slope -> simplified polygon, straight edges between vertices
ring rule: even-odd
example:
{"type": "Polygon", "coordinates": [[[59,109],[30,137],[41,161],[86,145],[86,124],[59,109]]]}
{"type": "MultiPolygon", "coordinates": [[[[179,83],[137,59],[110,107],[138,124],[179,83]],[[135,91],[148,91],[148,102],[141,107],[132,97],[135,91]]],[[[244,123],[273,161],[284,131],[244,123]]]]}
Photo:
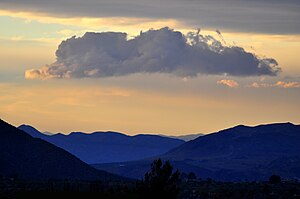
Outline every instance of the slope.
{"type": "Polygon", "coordinates": [[[41,133],[33,127],[26,125],[22,125],[18,128],[33,136],[40,138],[64,149],[89,164],[98,163],[105,163],[127,161],[137,160],[162,154],[184,143],[184,141],[182,140],[171,138],[154,135],[145,135],[141,134],[133,136],[129,136],[118,132],[95,132],[90,134],[79,132],[73,132],[68,135],[61,134],[57,134],[49,136],[41,133]]]}
{"type": "Polygon", "coordinates": [[[92,180],[106,180],[121,179],[120,177],[103,171],[96,170],[66,151],[38,138],[34,138],[13,126],[0,119],[0,174],[4,176],[18,175],[20,178],[31,179],[69,179],[92,180]]]}

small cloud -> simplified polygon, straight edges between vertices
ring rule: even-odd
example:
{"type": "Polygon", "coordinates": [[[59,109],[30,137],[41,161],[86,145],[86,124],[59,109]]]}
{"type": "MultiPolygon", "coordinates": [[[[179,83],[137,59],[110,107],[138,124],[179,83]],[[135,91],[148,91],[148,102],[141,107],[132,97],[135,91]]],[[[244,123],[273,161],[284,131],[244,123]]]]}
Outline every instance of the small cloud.
{"type": "Polygon", "coordinates": [[[42,73],[42,69],[38,70],[30,69],[31,70],[26,70],[25,73],[25,78],[28,79],[43,79],[43,77],[46,78],[46,76],[43,76],[42,73]]]}
{"type": "Polygon", "coordinates": [[[247,87],[252,88],[261,88],[272,87],[272,84],[262,83],[253,82],[253,83],[247,86],[247,87]]]}
{"type": "MultiPolygon", "coordinates": [[[[51,74],[49,70],[48,71],[48,66],[45,66],[40,69],[38,70],[33,69],[27,70],[25,72],[25,78],[28,79],[45,79],[58,78],[55,75],[51,74]]],[[[67,76],[66,77],[67,79],[67,76]]]]}
{"type": "Polygon", "coordinates": [[[254,88],[259,88],[260,86],[260,84],[256,82],[253,82],[253,83],[247,86],[247,87],[254,88]]]}
{"type": "MultiPolygon", "coordinates": [[[[151,29],[129,40],[127,33],[115,32],[106,32],[98,33],[90,32],[86,33],[81,37],[72,37],[62,42],[59,46],[56,52],[56,62],[39,69],[32,69],[26,72],[25,77],[31,79],[36,78],[40,79],[55,78],[96,78],[118,76],[123,76],[138,73],[160,73],[169,74],[180,77],[195,77],[200,74],[243,76],[260,76],[265,75],[272,76],[276,76],[281,70],[276,60],[272,58],[260,58],[238,46],[227,46],[210,35],[204,35],[200,34],[200,29],[195,32],[190,32],[185,35],[182,33],[165,27],[158,30],[151,29]]],[[[68,34],[69,30],[62,32],[68,34]]]]}
{"type": "Polygon", "coordinates": [[[300,82],[291,82],[279,81],[273,84],[263,83],[261,83],[253,82],[253,83],[247,86],[247,87],[254,88],[266,88],[270,87],[287,88],[300,88],[300,82]]]}
{"type": "Polygon", "coordinates": [[[183,77],[182,80],[184,82],[188,82],[189,80],[189,78],[187,77],[183,77]]]}
{"type": "Polygon", "coordinates": [[[218,84],[222,84],[227,86],[231,88],[235,88],[239,86],[238,82],[237,82],[234,80],[226,79],[221,80],[217,81],[218,84]]]}
{"type": "Polygon", "coordinates": [[[275,86],[285,88],[299,88],[300,86],[300,82],[290,82],[278,81],[275,85],[275,86]]]}

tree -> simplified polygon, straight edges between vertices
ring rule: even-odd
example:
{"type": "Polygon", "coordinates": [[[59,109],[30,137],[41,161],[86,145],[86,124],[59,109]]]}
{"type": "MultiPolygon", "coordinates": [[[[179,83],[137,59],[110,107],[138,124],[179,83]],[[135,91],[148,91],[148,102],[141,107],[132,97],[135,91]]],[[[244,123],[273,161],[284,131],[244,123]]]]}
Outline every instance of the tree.
{"type": "Polygon", "coordinates": [[[197,178],[196,174],[193,172],[191,172],[189,173],[187,178],[190,180],[196,180],[197,178]]]}
{"type": "Polygon", "coordinates": [[[271,184],[280,184],[281,182],[281,177],[277,175],[272,175],[271,177],[270,175],[269,182],[271,184]]]}
{"type": "Polygon", "coordinates": [[[145,174],[145,176],[140,185],[141,195],[142,193],[143,198],[171,198],[169,199],[177,198],[179,191],[179,189],[177,185],[179,180],[179,176],[180,174],[178,170],[174,171],[173,173],[173,168],[170,163],[171,162],[167,161],[163,164],[161,159],[158,159],[153,161],[151,165],[151,170],[145,174]]]}

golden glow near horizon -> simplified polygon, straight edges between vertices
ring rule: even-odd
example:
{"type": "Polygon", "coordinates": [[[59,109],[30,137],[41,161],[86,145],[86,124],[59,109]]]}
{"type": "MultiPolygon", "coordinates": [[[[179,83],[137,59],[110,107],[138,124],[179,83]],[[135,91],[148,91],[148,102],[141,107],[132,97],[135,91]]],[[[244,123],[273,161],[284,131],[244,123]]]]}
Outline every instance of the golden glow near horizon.
{"type": "MultiPolygon", "coordinates": [[[[174,19],[161,19],[118,17],[95,18],[89,17],[66,17],[52,16],[40,13],[0,10],[0,21],[5,28],[4,32],[0,33],[0,117],[16,126],[24,123],[32,125],[43,131],[67,133],[73,131],[80,131],[91,132],[99,130],[112,130],[124,132],[129,134],[146,133],[180,135],[178,134],[208,133],[239,124],[253,125],[262,123],[291,121],[289,122],[300,123],[299,110],[300,88],[296,85],[300,80],[300,62],[298,53],[300,52],[300,35],[251,33],[234,32],[229,30],[224,30],[222,34],[228,44],[237,44],[262,57],[265,55],[276,58],[283,70],[279,77],[241,77],[201,76],[194,78],[181,78],[158,74],[144,76],[140,74],[117,78],[64,80],[24,80],[24,71],[31,68],[38,68],[46,64],[55,61],[55,51],[62,40],[74,35],[81,36],[87,31],[109,31],[128,32],[130,37],[138,35],[140,30],[156,29],[167,26],[185,33],[198,28],[174,19]]],[[[203,33],[218,36],[213,29],[203,30],[203,33]]]]}

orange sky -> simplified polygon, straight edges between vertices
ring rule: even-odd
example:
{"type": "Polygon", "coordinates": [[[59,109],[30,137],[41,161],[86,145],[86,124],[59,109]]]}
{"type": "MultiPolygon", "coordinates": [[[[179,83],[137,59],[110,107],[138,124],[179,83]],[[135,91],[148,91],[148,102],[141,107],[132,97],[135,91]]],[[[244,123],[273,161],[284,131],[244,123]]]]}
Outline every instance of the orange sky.
{"type": "MultiPolygon", "coordinates": [[[[35,126],[42,131],[59,132],[67,133],[73,131],[81,131],[90,132],[98,130],[114,130],[131,134],[146,133],[175,135],[197,133],[208,133],[239,124],[254,125],[264,123],[289,121],[295,123],[300,123],[300,87],[296,85],[300,82],[300,61],[298,53],[300,49],[300,34],[294,33],[268,33],[239,31],[235,29],[228,28],[221,32],[227,43],[236,44],[262,57],[266,56],[276,58],[283,71],[276,77],[242,77],[215,75],[203,75],[193,78],[182,78],[164,74],[136,74],[120,77],[113,77],[94,79],[83,78],[79,79],[25,80],[24,75],[25,71],[32,68],[36,68],[55,62],[55,51],[61,41],[73,35],[81,36],[87,31],[116,31],[126,32],[131,36],[139,35],[140,30],[156,29],[167,26],[184,33],[195,30],[195,25],[175,18],[171,19],[142,17],[112,16],[107,17],[75,16],[69,17],[46,13],[7,9],[1,9],[0,14],[0,25],[5,30],[0,33],[0,117],[10,123],[17,125],[25,123],[35,126]]],[[[218,38],[214,27],[208,27],[201,32],[218,38]]]]}

